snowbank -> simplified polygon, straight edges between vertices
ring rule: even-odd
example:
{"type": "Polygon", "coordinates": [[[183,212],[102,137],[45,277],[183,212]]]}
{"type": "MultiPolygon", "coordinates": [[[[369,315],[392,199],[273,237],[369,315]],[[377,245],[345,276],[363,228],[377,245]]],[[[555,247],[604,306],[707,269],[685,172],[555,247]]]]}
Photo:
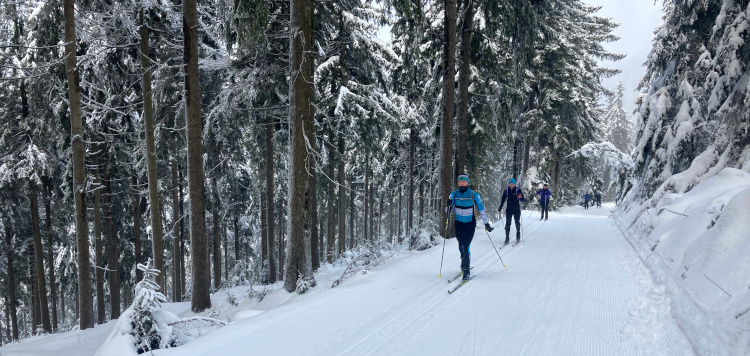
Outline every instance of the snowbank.
{"type": "Polygon", "coordinates": [[[701,182],[684,194],[667,194],[658,200],[648,200],[640,204],[631,204],[620,211],[617,219],[623,232],[652,272],[654,278],[658,283],[663,284],[671,295],[673,314],[698,353],[708,355],[750,355],[750,173],[732,168],[725,168],[718,174],[701,182]]]}

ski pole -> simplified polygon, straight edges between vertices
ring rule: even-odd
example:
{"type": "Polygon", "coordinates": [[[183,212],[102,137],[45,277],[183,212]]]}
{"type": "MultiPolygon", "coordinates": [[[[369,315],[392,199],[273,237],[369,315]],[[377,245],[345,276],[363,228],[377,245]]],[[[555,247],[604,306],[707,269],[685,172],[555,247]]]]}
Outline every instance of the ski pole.
{"type": "Polygon", "coordinates": [[[507,267],[506,265],[499,254],[499,253],[496,248],[494,244],[494,243],[489,235],[489,233],[485,228],[485,231],[488,237],[491,242],[492,245],[501,261],[501,263],[503,263],[504,268],[507,267]]]}
{"type": "Polygon", "coordinates": [[[439,278],[443,277],[442,276],[442,268],[444,256],[445,247],[447,238],[447,234],[448,222],[449,218],[447,218],[446,221],[446,226],[445,231],[444,242],[441,257],[441,263],[440,267],[439,278]]]}
{"type": "Polygon", "coordinates": [[[525,244],[525,237],[524,228],[523,219],[523,215],[522,213],[520,218],[521,222],[521,228],[522,240],[524,246],[525,244]]]}

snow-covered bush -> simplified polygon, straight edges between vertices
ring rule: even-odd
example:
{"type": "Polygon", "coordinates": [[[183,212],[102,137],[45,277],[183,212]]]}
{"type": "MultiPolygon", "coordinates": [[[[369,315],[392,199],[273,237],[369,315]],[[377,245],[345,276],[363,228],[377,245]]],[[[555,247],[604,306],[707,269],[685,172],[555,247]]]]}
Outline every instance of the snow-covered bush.
{"type": "Polygon", "coordinates": [[[145,353],[153,350],[179,346],[178,337],[171,324],[180,321],[178,317],[171,313],[158,310],[162,303],[166,302],[166,297],[159,291],[160,287],[155,280],[161,271],[151,268],[151,259],[145,265],[139,263],[137,268],[143,272],[144,278],[136,284],[135,290],[136,294],[132,304],[123,312],[111,334],[97,352],[97,356],[122,355],[132,355],[145,353]]]}
{"type": "Polygon", "coordinates": [[[295,292],[298,294],[302,294],[308,290],[312,288],[312,283],[302,275],[300,274],[298,277],[296,285],[295,292]]]}

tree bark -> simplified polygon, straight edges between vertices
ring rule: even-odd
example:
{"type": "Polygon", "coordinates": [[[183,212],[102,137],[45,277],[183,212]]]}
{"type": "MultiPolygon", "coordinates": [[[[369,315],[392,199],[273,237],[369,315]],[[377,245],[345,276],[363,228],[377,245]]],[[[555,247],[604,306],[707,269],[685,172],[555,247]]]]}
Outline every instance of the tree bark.
{"type": "MultiPolygon", "coordinates": [[[[142,259],[142,243],[140,233],[141,226],[140,221],[140,217],[141,213],[140,208],[140,192],[138,184],[138,179],[135,173],[132,178],[132,187],[131,185],[133,202],[133,222],[134,250],[135,261],[136,265],[143,262],[142,259]]],[[[136,280],[140,282],[143,278],[143,272],[136,268],[136,280]]]]}
{"type": "Polygon", "coordinates": [[[5,238],[7,250],[7,263],[8,285],[8,299],[9,311],[11,322],[12,340],[19,340],[16,301],[16,293],[15,276],[13,254],[14,249],[13,242],[13,237],[10,219],[6,219],[5,226],[5,238]]]}
{"type": "MultiPolygon", "coordinates": [[[[328,262],[333,263],[336,256],[335,246],[336,228],[336,219],[337,217],[334,205],[336,183],[332,180],[335,178],[334,173],[334,148],[330,147],[328,151],[328,190],[327,213],[328,218],[327,239],[327,249],[326,253],[328,262]]],[[[329,135],[328,133],[329,140],[332,140],[333,132],[329,128],[329,135]]]]}
{"type": "Polygon", "coordinates": [[[51,183],[48,177],[43,177],[43,186],[46,221],[47,244],[48,258],[48,265],[50,289],[50,295],[52,308],[51,312],[52,318],[52,330],[57,332],[58,326],[57,293],[56,280],[54,270],[53,236],[52,231],[51,202],[51,183]]]}
{"type": "MultiPolygon", "coordinates": [[[[172,214],[173,218],[172,235],[172,271],[173,301],[177,302],[181,302],[182,291],[181,290],[180,273],[181,269],[180,264],[180,244],[178,222],[181,218],[179,213],[178,172],[176,159],[173,158],[171,162],[172,201],[173,205],[172,214]]],[[[174,147],[172,150],[175,151],[174,147]]]]}
{"type": "Polygon", "coordinates": [[[344,252],[346,244],[346,212],[347,192],[345,186],[345,158],[344,153],[345,145],[343,133],[339,133],[338,148],[339,163],[338,170],[338,178],[339,192],[338,196],[339,200],[337,209],[339,221],[338,253],[336,257],[340,256],[344,252]]]}
{"type": "MultiPolygon", "coordinates": [[[[111,314],[110,316],[112,320],[119,318],[121,309],[120,308],[119,259],[119,244],[117,240],[117,236],[114,231],[111,208],[112,206],[112,198],[111,182],[107,167],[109,163],[104,163],[104,183],[105,191],[103,209],[105,224],[105,234],[107,242],[107,262],[110,290],[110,300],[111,314]]],[[[108,156],[105,162],[108,162],[109,158],[108,156]]]]}
{"type": "Polygon", "coordinates": [[[77,68],[75,23],[75,14],[74,10],[75,0],[65,0],[63,9],[65,18],[65,64],[68,88],[71,129],[72,163],[73,167],[73,193],[75,198],[77,255],[78,271],[78,291],[81,307],[83,311],[79,320],[79,328],[83,330],[94,326],[93,309],[93,298],[91,294],[91,276],[89,262],[89,253],[88,228],[86,220],[86,184],[84,143],[80,92],[77,68]]]}
{"type": "Polygon", "coordinates": [[[313,25],[314,9],[312,0],[292,0],[290,10],[291,34],[290,66],[291,70],[290,79],[290,166],[289,189],[289,246],[286,261],[284,287],[287,292],[295,291],[298,277],[312,276],[306,265],[305,234],[306,227],[305,220],[310,220],[305,208],[306,198],[308,202],[310,190],[308,184],[312,167],[310,163],[312,159],[305,144],[314,140],[314,134],[311,130],[314,111],[312,104],[314,100],[313,44],[313,25]]]}
{"type": "Polygon", "coordinates": [[[104,272],[103,249],[101,217],[101,191],[103,187],[101,182],[100,169],[100,155],[101,145],[95,144],[95,152],[93,156],[94,167],[94,175],[93,179],[94,187],[94,222],[93,226],[94,230],[94,238],[95,244],[94,249],[95,259],[96,291],[97,295],[96,299],[97,305],[97,324],[103,324],[106,320],[106,313],[104,285],[104,272]]]}
{"type": "Polygon", "coordinates": [[[352,188],[350,192],[349,203],[350,203],[349,210],[349,231],[350,241],[349,248],[354,249],[356,241],[355,234],[355,205],[356,191],[354,185],[355,184],[351,184],[352,188]]]}
{"type": "MultiPolygon", "coordinates": [[[[443,90],[444,110],[442,123],[440,127],[441,133],[441,153],[440,160],[441,164],[440,177],[440,197],[446,199],[450,193],[452,180],[451,178],[452,170],[453,144],[453,124],[455,91],[455,58],[456,36],[456,23],[457,15],[456,0],[445,0],[444,21],[444,63],[443,90]]],[[[441,221],[447,220],[448,214],[441,210],[441,221]]],[[[442,232],[444,238],[448,238],[448,234],[446,230],[442,232]]]]}
{"type": "MultiPolygon", "coordinates": [[[[149,198],[151,217],[152,243],[154,262],[154,268],[161,272],[157,280],[166,282],[164,264],[163,237],[163,230],[161,218],[161,208],[158,193],[158,187],[154,129],[151,77],[150,49],[148,41],[148,29],[145,24],[143,7],[140,11],[140,43],[143,89],[144,111],[143,109],[147,154],[147,172],[149,192],[149,198]]],[[[164,282],[160,282],[160,291],[164,292],[166,287],[164,282]]]]}
{"type": "Polygon", "coordinates": [[[364,226],[363,233],[363,239],[364,243],[370,242],[369,229],[369,216],[370,212],[369,191],[370,178],[369,171],[369,155],[365,155],[365,180],[362,198],[363,202],[363,222],[364,226]]]}
{"type": "MultiPolygon", "coordinates": [[[[266,171],[266,217],[267,235],[266,239],[267,243],[268,263],[268,283],[271,284],[275,283],[277,279],[276,258],[276,253],[278,250],[281,257],[281,251],[276,249],[274,222],[274,208],[275,204],[274,187],[274,147],[273,140],[275,128],[272,116],[268,115],[266,118],[266,134],[265,138],[266,148],[266,155],[265,159],[266,171]]],[[[282,259],[279,263],[283,263],[282,259]]]]}
{"type": "Polygon", "coordinates": [[[409,165],[408,178],[409,182],[407,204],[406,219],[407,229],[406,227],[407,234],[410,234],[413,226],[414,195],[414,176],[415,158],[416,132],[415,128],[410,130],[409,151],[409,165]]]}
{"type": "Polygon", "coordinates": [[[208,260],[204,197],[203,151],[202,144],[202,129],[198,56],[198,17],[196,0],[184,0],[183,5],[183,18],[185,78],[187,116],[188,182],[190,201],[190,226],[192,261],[192,290],[191,311],[198,313],[211,307],[210,294],[210,268],[208,260]]]}
{"type": "MultiPolygon", "coordinates": [[[[320,269],[319,229],[318,225],[317,200],[317,175],[314,167],[310,170],[313,175],[310,179],[310,203],[308,208],[310,213],[311,227],[311,262],[313,271],[320,269]]],[[[315,140],[311,140],[311,142],[315,140]]],[[[313,147],[314,151],[315,147],[313,147]]]]}
{"type": "Polygon", "coordinates": [[[369,205],[369,230],[368,234],[370,242],[375,242],[374,233],[374,215],[375,209],[374,211],[375,203],[374,197],[373,195],[374,185],[372,182],[369,186],[369,199],[368,197],[369,205]]]}
{"type": "MultiPolygon", "coordinates": [[[[178,165],[179,191],[178,190],[179,198],[179,214],[180,218],[179,223],[180,233],[179,237],[180,247],[180,292],[184,295],[186,288],[186,276],[185,249],[184,229],[185,221],[184,207],[183,184],[183,179],[184,179],[181,165],[178,165]]],[[[180,297],[182,301],[182,294],[180,297]]]]}
{"type": "Polygon", "coordinates": [[[463,0],[463,25],[461,29],[461,51],[460,49],[461,60],[459,76],[459,100],[457,120],[456,167],[456,175],[468,173],[467,168],[467,133],[468,129],[469,89],[471,70],[471,40],[473,28],[473,0],[463,0]]]}
{"type": "Polygon", "coordinates": [[[220,236],[221,225],[219,221],[219,196],[217,186],[216,178],[213,178],[213,196],[214,194],[213,203],[213,232],[214,236],[213,253],[214,287],[216,289],[220,288],[221,284],[221,234],[220,236]]]}

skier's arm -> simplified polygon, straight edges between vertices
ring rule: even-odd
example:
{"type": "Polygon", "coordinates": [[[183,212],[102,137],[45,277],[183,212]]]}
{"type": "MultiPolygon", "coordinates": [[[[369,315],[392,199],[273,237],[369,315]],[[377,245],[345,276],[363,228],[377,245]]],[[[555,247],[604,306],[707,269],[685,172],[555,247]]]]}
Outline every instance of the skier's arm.
{"type": "Polygon", "coordinates": [[[504,190],[501,201],[501,204],[498,210],[500,213],[502,210],[502,208],[507,198],[507,190],[508,189],[504,190]]]}
{"type": "Polygon", "coordinates": [[[445,213],[450,213],[451,207],[452,209],[452,205],[454,194],[454,192],[452,192],[449,196],[449,198],[446,203],[445,213]]]}
{"type": "Polygon", "coordinates": [[[523,193],[521,189],[519,187],[518,191],[519,201],[524,202],[525,202],[524,194],[523,193]]]}
{"type": "Polygon", "coordinates": [[[482,202],[481,197],[478,193],[475,193],[475,201],[480,214],[483,221],[485,225],[489,225],[489,221],[486,214],[485,209],[482,202]]]}

